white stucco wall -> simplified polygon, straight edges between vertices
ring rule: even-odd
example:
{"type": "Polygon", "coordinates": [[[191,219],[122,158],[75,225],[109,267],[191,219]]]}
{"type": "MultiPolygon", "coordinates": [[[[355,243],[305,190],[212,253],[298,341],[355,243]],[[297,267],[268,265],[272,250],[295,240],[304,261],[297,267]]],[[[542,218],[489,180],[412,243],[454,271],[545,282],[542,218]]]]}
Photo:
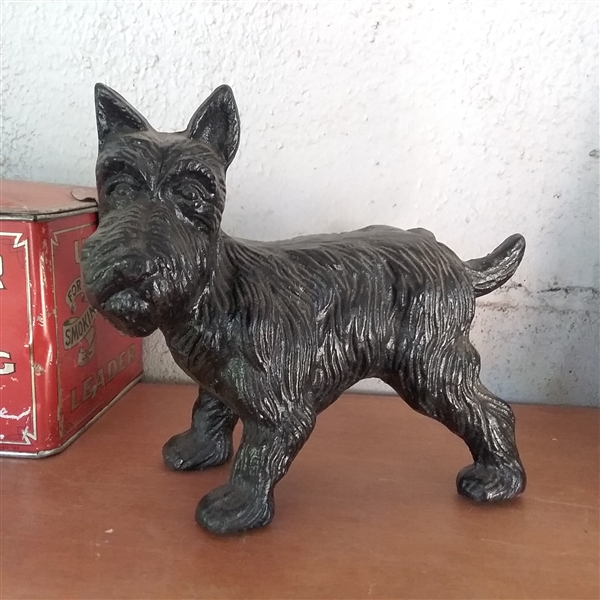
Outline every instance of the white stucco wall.
{"type": "MultiPolygon", "coordinates": [[[[99,80],[117,89],[147,116],[155,128],[182,129],[199,103],[217,84],[230,83],[236,95],[242,119],[242,143],[229,174],[229,198],[223,226],[228,233],[246,238],[275,239],[315,232],[336,232],[380,222],[404,228],[424,226],[465,259],[486,254],[512,232],[523,232],[529,244],[525,259],[511,285],[482,299],[472,335],[483,357],[483,380],[508,400],[598,405],[598,4],[594,2],[466,2],[179,3],[174,2],[35,2],[2,4],[2,168],[4,177],[92,185],[96,145],[92,87],[99,80]]],[[[182,379],[159,337],[153,336],[145,345],[146,373],[150,380],[182,379]]]]}

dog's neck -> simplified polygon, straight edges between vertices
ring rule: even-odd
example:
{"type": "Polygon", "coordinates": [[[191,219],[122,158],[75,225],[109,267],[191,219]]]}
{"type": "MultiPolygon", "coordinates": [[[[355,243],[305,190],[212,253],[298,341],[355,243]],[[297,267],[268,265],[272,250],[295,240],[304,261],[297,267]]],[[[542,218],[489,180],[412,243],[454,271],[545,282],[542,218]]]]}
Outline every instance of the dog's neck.
{"type": "Polygon", "coordinates": [[[209,255],[197,257],[197,268],[205,272],[204,282],[191,298],[183,314],[178,314],[172,322],[166,323],[160,328],[166,333],[175,333],[178,329],[186,327],[190,323],[197,323],[208,317],[208,311],[214,316],[216,312],[227,312],[231,307],[233,300],[231,292],[231,279],[236,276],[231,255],[232,247],[240,246],[241,242],[230,237],[219,229],[209,246],[209,255]]]}
{"type": "MultiPolygon", "coordinates": [[[[214,377],[213,369],[218,369],[222,362],[227,360],[227,355],[230,350],[228,327],[224,321],[229,321],[238,308],[234,287],[244,275],[235,266],[235,253],[240,251],[245,244],[219,231],[214,242],[211,246],[211,255],[207,257],[206,282],[190,302],[185,312],[169,323],[163,323],[160,328],[176,361],[183,370],[195,378],[207,381],[214,377]]],[[[198,265],[202,264],[202,257],[198,257],[198,265]]]]}
{"type": "Polygon", "coordinates": [[[203,272],[203,281],[189,301],[186,313],[189,318],[196,320],[200,317],[206,304],[216,302],[227,292],[226,288],[232,270],[232,266],[227,251],[227,247],[231,242],[231,238],[219,229],[211,238],[210,243],[206,245],[205,256],[200,255],[196,256],[196,268],[203,272]]]}

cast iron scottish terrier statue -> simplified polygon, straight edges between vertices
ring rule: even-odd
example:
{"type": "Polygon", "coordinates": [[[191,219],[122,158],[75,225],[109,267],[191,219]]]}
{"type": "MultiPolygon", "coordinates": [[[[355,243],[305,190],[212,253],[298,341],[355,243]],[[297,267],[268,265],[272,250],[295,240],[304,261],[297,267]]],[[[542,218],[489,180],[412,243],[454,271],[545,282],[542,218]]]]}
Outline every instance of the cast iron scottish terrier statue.
{"type": "Polygon", "coordinates": [[[228,483],[207,494],[198,504],[196,520],[209,531],[221,534],[238,532],[267,525],[274,517],[274,488],[314,429],[317,414],[333,403],[343,391],[363,378],[378,377],[391,386],[412,408],[439,421],[465,441],[475,461],[457,474],[457,492],[476,501],[509,500],[525,490],[525,475],[515,443],[513,414],[509,406],[486,389],[479,379],[480,358],[468,338],[477,298],[499,287],[513,275],[523,256],[526,241],[519,235],[512,235],[487,257],[464,262],[425,229],[402,230],[386,226],[373,226],[344,234],[311,236],[269,243],[233,239],[219,228],[225,201],[225,174],[238,148],[240,123],[231,88],[220,86],[199,108],[183,133],[157,133],[140,113],[109,87],[97,84],[96,97],[99,150],[97,165],[99,227],[83,247],[82,268],[90,301],[116,328],[132,336],[145,336],[160,328],[178,365],[199,384],[199,395],[193,408],[191,429],[171,438],[162,449],[166,465],[173,470],[203,469],[223,464],[232,457],[232,432],[239,418],[243,424],[243,434],[228,483]]]}

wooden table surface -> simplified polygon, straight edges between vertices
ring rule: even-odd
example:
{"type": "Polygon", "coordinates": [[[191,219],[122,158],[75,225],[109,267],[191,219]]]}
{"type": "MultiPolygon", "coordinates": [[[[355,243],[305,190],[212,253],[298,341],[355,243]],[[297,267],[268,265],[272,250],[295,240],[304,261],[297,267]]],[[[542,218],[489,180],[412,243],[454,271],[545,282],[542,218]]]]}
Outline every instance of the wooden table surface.
{"type": "Polygon", "coordinates": [[[41,460],[5,459],[1,460],[1,598],[436,598],[599,598],[599,565],[598,502],[599,480],[599,411],[595,409],[533,406],[516,406],[518,442],[530,482],[522,498],[502,505],[478,505],[456,495],[455,473],[471,461],[465,445],[436,422],[414,413],[397,397],[347,395],[321,415],[313,435],[276,491],[276,517],[268,528],[238,537],[220,538],[208,534],[193,521],[196,504],[204,494],[227,479],[229,466],[205,472],[172,473],[162,465],[160,450],[165,439],[187,427],[196,389],[190,386],[138,385],[62,454],[41,460]]]}

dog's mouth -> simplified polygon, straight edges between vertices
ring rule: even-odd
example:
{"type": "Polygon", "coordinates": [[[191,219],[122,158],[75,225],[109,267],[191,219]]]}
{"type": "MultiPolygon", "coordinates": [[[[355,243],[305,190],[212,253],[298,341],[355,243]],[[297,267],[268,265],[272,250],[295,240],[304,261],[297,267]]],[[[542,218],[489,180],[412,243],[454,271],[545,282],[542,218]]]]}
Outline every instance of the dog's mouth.
{"type": "Polygon", "coordinates": [[[130,288],[128,288],[111,294],[99,302],[102,312],[109,322],[122,332],[134,337],[143,337],[148,335],[155,331],[157,327],[155,323],[152,308],[149,302],[140,296],[138,292],[130,288]]]}
{"type": "Polygon", "coordinates": [[[125,282],[114,278],[103,281],[100,277],[86,286],[90,300],[100,307],[104,308],[108,305],[118,305],[122,302],[130,301],[136,305],[141,301],[149,305],[151,297],[150,292],[151,283],[143,284],[141,282],[131,281],[125,282]]]}

